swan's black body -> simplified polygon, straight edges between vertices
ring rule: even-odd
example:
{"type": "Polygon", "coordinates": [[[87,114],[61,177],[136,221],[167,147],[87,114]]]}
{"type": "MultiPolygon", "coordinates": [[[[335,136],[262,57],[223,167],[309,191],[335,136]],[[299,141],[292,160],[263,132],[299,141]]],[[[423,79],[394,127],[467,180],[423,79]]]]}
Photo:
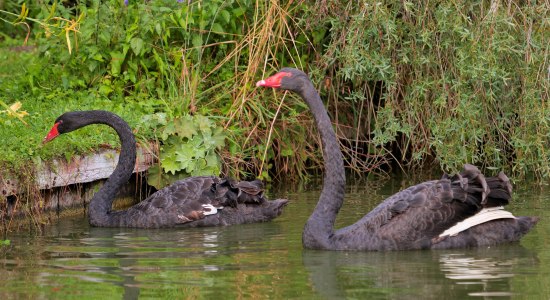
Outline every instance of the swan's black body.
{"type": "Polygon", "coordinates": [[[70,132],[91,124],[105,124],[115,129],[121,141],[121,150],[118,163],[114,171],[98,192],[94,194],[89,206],[89,221],[91,225],[101,227],[131,227],[142,228],[220,226],[268,221],[280,215],[288,200],[282,199],[268,201],[263,194],[263,184],[258,180],[248,182],[244,181],[240,182],[211,176],[193,177],[181,180],[165,188],[158,191],[146,199],[126,210],[118,211],[112,211],[112,203],[119,188],[129,180],[134,168],[136,157],[136,142],[133,134],[127,123],[118,116],[110,112],[97,110],[69,112],[60,116],[44,141],[48,142],[61,134],[70,132]]]}
{"type": "Polygon", "coordinates": [[[342,154],[329,117],[317,92],[306,74],[296,69],[284,68],[278,73],[256,84],[260,86],[279,88],[297,93],[306,101],[313,115],[322,140],[325,165],[325,176],[319,201],[303,230],[303,244],[305,248],[339,250],[395,250],[418,249],[439,249],[487,246],[507,242],[517,241],[535,225],[538,219],[533,217],[522,217],[492,220],[478,225],[454,235],[440,236],[443,232],[457,223],[477,213],[483,208],[506,205],[511,197],[511,185],[503,172],[496,177],[485,178],[475,166],[466,165],[464,171],[452,177],[445,176],[441,179],[422,183],[404,190],[388,198],[356,223],[339,230],[334,230],[334,221],[344,200],[345,175],[342,154]]]}

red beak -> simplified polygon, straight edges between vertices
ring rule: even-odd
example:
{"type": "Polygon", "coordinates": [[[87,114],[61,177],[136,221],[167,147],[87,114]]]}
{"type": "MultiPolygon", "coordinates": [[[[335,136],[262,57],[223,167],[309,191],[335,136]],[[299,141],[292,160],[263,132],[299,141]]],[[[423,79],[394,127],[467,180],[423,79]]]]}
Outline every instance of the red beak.
{"type": "Polygon", "coordinates": [[[60,135],[58,129],[58,125],[59,127],[60,122],[56,122],[44,139],[42,143],[44,144],[54,139],[58,136],[60,135]]]}
{"type": "Polygon", "coordinates": [[[259,86],[266,87],[279,88],[281,85],[281,79],[287,76],[291,76],[292,74],[288,72],[279,72],[263,80],[258,81],[256,84],[257,87],[261,87],[259,86]]]}

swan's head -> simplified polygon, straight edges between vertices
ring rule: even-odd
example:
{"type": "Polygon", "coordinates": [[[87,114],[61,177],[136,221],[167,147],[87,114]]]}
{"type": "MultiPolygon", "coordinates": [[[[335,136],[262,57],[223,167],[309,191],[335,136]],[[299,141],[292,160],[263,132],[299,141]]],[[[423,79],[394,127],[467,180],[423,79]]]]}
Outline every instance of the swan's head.
{"type": "Polygon", "coordinates": [[[282,68],[279,72],[263,80],[258,81],[256,84],[257,87],[267,87],[278,88],[295,92],[301,93],[309,81],[309,77],[304,72],[294,68],[282,68]]]}
{"type": "Polygon", "coordinates": [[[60,116],[55,120],[54,124],[44,139],[42,143],[46,143],[54,139],[63,133],[67,133],[82,127],[88,125],[86,112],[82,111],[77,111],[73,112],[69,112],[65,113],[60,116]]]}

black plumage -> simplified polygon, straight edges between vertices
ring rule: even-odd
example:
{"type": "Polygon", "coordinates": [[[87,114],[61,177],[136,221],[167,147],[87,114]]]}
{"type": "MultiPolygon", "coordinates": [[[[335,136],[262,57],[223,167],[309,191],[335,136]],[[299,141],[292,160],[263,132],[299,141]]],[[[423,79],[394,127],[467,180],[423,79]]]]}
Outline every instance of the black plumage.
{"type": "Polygon", "coordinates": [[[220,226],[268,221],[280,215],[288,201],[284,199],[268,201],[264,195],[264,190],[262,182],[258,180],[248,182],[210,176],[191,177],[176,182],[171,185],[160,190],[141,202],[125,210],[117,211],[112,211],[112,203],[119,188],[128,181],[134,169],[136,158],[136,143],[135,138],[128,124],[119,116],[107,111],[96,110],[68,112],[57,118],[54,125],[43,142],[50,141],[61,134],[70,132],[91,124],[105,124],[115,129],[121,141],[121,149],[118,163],[114,171],[101,188],[91,199],[88,212],[90,225],[101,227],[124,227],[147,228],[174,227],[220,226]]]}

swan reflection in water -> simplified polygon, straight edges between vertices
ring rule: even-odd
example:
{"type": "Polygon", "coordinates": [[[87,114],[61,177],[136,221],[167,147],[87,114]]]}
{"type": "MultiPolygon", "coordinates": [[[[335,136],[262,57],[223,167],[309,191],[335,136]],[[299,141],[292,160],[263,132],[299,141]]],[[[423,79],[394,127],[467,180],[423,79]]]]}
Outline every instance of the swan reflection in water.
{"type": "Polygon", "coordinates": [[[441,268],[445,273],[445,277],[456,280],[468,280],[460,283],[467,284],[475,284],[486,280],[502,278],[513,277],[513,273],[503,273],[514,262],[506,261],[500,262],[490,258],[485,258],[479,259],[460,253],[462,254],[445,254],[440,257],[441,268]]]}
{"type": "MultiPolygon", "coordinates": [[[[473,256],[468,253],[447,253],[440,256],[441,269],[444,273],[446,278],[453,280],[458,284],[465,285],[481,285],[480,291],[467,293],[471,296],[495,297],[500,296],[513,296],[514,294],[510,289],[508,284],[505,290],[496,290],[491,285],[492,282],[507,282],[507,278],[511,278],[515,276],[514,270],[520,262],[526,256],[518,256],[514,255],[504,256],[500,256],[499,252],[495,255],[491,255],[491,249],[482,249],[486,251],[481,255],[473,256]]],[[[517,248],[526,252],[528,251],[518,246],[517,248]]]]}
{"type": "MultiPolygon", "coordinates": [[[[265,252],[265,244],[281,235],[281,228],[279,223],[266,223],[217,227],[195,228],[179,230],[169,229],[154,230],[115,228],[97,228],[93,227],[83,228],[80,220],[61,220],[58,225],[51,226],[46,235],[53,236],[66,245],[58,247],[52,247],[42,253],[42,260],[54,269],[64,271],[61,276],[75,276],[85,282],[108,282],[123,289],[123,299],[136,299],[145,291],[157,288],[159,282],[166,286],[182,286],[183,293],[192,293],[202,287],[212,287],[217,284],[208,272],[213,271],[234,270],[245,266],[253,269],[261,267],[252,258],[258,256],[258,252],[265,252]],[[74,257],[79,257],[79,262],[75,264],[74,257]]],[[[59,272],[51,272],[49,268],[40,274],[44,281],[59,280],[59,272]]]]}
{"type": "Polygon", "coordinates": [[[459,299],[469,296],[514,296],[512,282],[519,269],[526,266],[530,268],[539,263],[534,253],[518,245],[503,245],[503,246],[479,249],[436,251],[357,252],[323,251],[304,251],[302,258],[306,269],[309,273],[312,286],[319,294],[328,299],[338,299],[355,298],[364,299],[376,297],[399,299],[409,299],[414,296],[424,299],[459,299]]]}

